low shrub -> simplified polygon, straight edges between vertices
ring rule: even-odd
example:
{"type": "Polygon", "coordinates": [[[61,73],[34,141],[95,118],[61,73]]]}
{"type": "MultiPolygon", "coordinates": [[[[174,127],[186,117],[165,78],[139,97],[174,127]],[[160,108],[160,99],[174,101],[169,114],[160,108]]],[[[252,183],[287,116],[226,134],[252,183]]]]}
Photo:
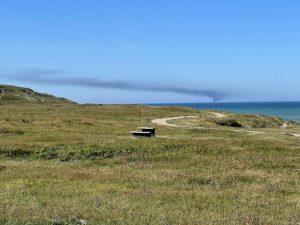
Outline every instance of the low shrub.
{"type": "Polygon", "coordinates": [[[20,130],[13,130],[9,128],[0,128],[0,134],[10,134],[19,135],[23,135],[24,133],[24,131],[20,130]]]}
{"type": "Polygon", "coordinates": [[[243,125],[236,120],[234,119],[224,119],[226,120],[216,121],[216,124],[222,126],[237,127],[243,127],[243,125]]]}
{"type": "Polygon", "coordinates": [[[7,156],[5,157],[16,158],[25,158],[31,155],[32,153],[31,151],[24,149],[9,149],[5,150],[1,150],[0,153],[2,155],[7,156]]]}

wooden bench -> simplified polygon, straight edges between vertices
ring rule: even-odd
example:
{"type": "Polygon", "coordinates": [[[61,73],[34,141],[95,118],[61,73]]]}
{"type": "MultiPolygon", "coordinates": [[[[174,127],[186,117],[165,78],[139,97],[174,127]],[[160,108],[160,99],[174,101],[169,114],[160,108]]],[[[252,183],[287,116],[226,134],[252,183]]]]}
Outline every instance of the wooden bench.
{"type": "Polygon", "coordinates": [[[155,132],[156,134],[155,129],[156,128],[150,127],[140,127],[138,128],[142,130],[142,132],[149,132],[154,136],[155,136],[155,132]]]}
{"type": "Polygon", "coordinates": [[[133,136],[142,137],[152,137],[152,133],[151,132],[141,131],[130,131],[130,132],[133,136]]]}

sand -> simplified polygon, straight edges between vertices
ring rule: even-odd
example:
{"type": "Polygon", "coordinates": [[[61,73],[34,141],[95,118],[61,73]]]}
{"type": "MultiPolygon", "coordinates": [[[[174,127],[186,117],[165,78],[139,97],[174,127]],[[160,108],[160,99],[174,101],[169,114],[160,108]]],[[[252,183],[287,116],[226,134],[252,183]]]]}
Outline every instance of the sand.
{"type": "MultiPolygon", "coordinates": [[[[266,132],[254,131],[240,130],[236,130],[217,128],[200,127],[182,126],[168,123],[168,121],[173,120],[189,118],[198,118],[198,116],[181,116],[179,117],[161,118],[156,119],[152,120],[152,123],[159,125],[174,127],[181,128],[200,129],[215,130],[230,131],[239,132],[243,132],[255,134],[262,134],[266,132]]],[[[224,114],[215,112],[209,112],[212,114],[216,117],[218,118],[222,118],[226,117],[224,114]]]]}

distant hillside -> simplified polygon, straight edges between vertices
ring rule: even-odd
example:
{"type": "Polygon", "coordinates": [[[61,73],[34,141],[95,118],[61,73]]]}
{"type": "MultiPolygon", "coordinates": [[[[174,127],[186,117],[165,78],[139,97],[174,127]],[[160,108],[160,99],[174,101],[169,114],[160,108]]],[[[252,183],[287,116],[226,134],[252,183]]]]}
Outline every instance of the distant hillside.
{"type": "Polygon", "coordinates": [[[36,92],[31,89],[27,88],[8,85],[0,85],[0,104],[3,103],[24,102],[67,102],[71,103],[71,101],[64,98],[54,97],[56,96],[36,92]]]}

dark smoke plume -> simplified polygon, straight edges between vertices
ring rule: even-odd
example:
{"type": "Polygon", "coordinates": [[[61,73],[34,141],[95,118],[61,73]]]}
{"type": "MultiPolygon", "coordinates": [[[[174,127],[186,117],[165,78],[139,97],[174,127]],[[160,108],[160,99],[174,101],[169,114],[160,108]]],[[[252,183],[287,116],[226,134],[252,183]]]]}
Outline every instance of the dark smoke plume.
{"type": "Polygon", "coordinates": [[[228,95],[222,92],[211,90],[194,89],[190,88],[170,86],[159,85],[143,84],[138,84],[129,82],[119,81],[105,81],[97,79],[89,78],[57,78],[57,77],[61,76],[61,71],[55,70],[32,69],[30,70],[23,70],[7,74],[3,77],[24,82],[31,82],[45,84],[61,85],[72,86],[113,89],[126,90],[148,91],[155,92],[164,92],[181,94],[198,96],[211,98],[214,102],[219,101],[226,97],[228,95]],[[55,74],[56,78],[50,77],[48,77],[55,74]]]}

